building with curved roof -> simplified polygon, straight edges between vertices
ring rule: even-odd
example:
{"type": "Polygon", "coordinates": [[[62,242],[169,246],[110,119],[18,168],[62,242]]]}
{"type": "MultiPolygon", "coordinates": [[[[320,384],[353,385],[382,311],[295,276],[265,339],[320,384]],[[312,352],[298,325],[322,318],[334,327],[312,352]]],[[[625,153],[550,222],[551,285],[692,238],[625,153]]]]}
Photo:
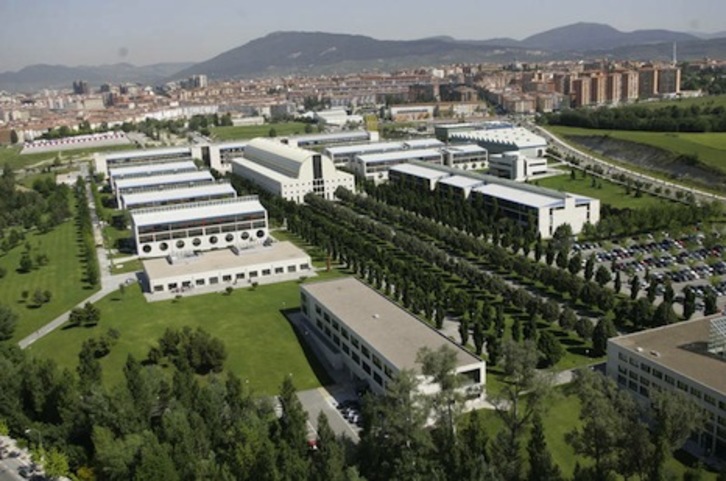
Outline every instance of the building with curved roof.
{"type": "Polygon", "coordinates": [[[353,191],[355,187],[353,174],[338,171],[330,158],[318,152],[284,144],[272,139],[258,138],[249,142],[245,148],[244,157],[232,160],[232,172],[256,184],[264,190],[292,201],[300,203],[308,193],[313,193],[327,199],[334,199],[335,190],[341,186],[353,191]]]}

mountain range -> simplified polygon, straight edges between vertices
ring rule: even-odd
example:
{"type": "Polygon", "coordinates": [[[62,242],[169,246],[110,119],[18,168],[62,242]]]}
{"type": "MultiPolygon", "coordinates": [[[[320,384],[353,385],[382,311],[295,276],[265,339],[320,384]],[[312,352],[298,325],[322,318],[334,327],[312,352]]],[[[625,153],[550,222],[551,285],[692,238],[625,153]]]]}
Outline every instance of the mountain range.
{"type": "Polygon", "coordinates": [[[136,82],[150,84],[182,79],[194,74],[205,74],[214,79],[255,77],[298,73],[307,74],[342,73],[365,70],[381,70],[462,62],[510,62],[515,60],[533,62],[560,59],[613,58],[639,60],[667,60],[671,58],[673,41],[678,43],[678,59],[685,60],[707,57],[726,58],[726,32],[711,34],[689,33],[660,30],[641,30],[622,32],[608,25],[593,23],[577,23],[542,32],[520,40],[509,38],[495,38],[484,40],[458,40],[449,36],[436,36],[423,39],[402,41],[380,40],[365,36],[316,32],[276,32],[254,40],[199,63],[164,63],[139,67],[127,64],[73,67],[54,65],[33,65],[16,72],[0,73],[0,89],[13,91],[46,88],[69,87],[74,80],[83,79],[96,86],[102,83],[136,82]]]}

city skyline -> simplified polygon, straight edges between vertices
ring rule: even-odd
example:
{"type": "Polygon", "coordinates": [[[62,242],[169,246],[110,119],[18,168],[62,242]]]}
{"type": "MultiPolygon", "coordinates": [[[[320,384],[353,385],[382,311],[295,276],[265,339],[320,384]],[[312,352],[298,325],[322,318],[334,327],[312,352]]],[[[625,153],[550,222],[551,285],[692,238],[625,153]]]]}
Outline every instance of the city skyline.
{"type": "Polygon", "coordinates": [[[329,0],[322,0],[311,5],[285,0],[271,4],[260,4],[251,9],[230,0],[216,0],[206,3],[203,10],[195,4],[158,0],[151,5],[139,0],[93,2],[89,0],[69,0],[61,4],[47,0],[5,0],[0,3],[0,17],[5,20],[0,39],[7,48],[0,51],[0,72],[18,70],[32,64],[95,65],[125,62],[140,65],[168,62],[199,62],[273,32],[283,30],[314,31],[357,34],[388,40],[406,40],[446,34],[458,39],[481,40],[500,37],[522,39],[540,32],[577,22],[606,23],[619,30],[662,29],[690,32],[709,33],[725,30],[726,4],[716,4],[711,1],[647,0],[634,3],[623,0],[589,2],[586,8],[574,0],[561,0],[545,3],[539,0],[523,0],[515,4],[500,2],[492,4],[467,0],[448,2],[445,10],[431,1],[431,8],[422,8],[421,1],[405,0],[393,4],[372,0],[363,4],[347,5],[329,0]],[[436,23],[428,21],[435,13],[436,23]],[[537,15],[521,15],[536,11],[537,15]]]}

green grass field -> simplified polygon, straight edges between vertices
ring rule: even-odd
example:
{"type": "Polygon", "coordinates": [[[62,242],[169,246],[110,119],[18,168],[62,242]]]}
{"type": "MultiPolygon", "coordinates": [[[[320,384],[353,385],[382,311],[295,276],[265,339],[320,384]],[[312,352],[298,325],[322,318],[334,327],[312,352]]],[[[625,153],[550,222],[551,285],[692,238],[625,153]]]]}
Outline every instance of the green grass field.
{"type": "Polygon", "coordinates": [[[594,129],[587,129],[557,126],[551,126],[547,128],[559,136],[588,136],[607,135],[613,138],[648,145],[672,152],[676,155],[697,155],[699,160],[705,164],[726,173],[726,133],[691,133],[624,131],[618,131],[594,129]]]}
{"type": "Polygon", "coordinates": [[[82,280],[84,273],[79,257],[80,251],[77,242],[77,231],[73,221],[68,221],[46,234],[29,233],[26,237],[32,248],[32,257],[44,252],[49,258],[49,264],[37,268],[28,273],[20,273],[16,271],[24,248],[24,242],[0,258],[0,265],[7,270],[6,276],[0,280],[0,303],[9,306],[19,315],[20,319],[16,329],[14,339],[19,340],[55,318],[92,294],[94,290],[86,289],[82,280]],[[37,308],[33,307],[30,299],[36,289],[48,290],[53,294],[50,302],[37,308]],[[27,289],[29,293],[29,301],[23,301],[20,294],[27,289]]]}
{"type": "Polygon", "coordinates": [[[247,139],[258,137],[268,137],[271,129],[274,128],[278,136],[284,136],[304,133],[306,124],[301,122],[287,122],[283,123],[276,123],[253,126],[236,126],[214,127],[211,130],[214,137],[219,140],[224,141],[228,140],[247,139]]]}
{"type": "Polygon", "coordinates": [[[62,162],[66,162],[70,159],[90,155],[96,152],[100,152],[126,150],[132,150],[136,148],[134,144],[125,144],[127,145],[108,146],[97,148],[92,148],[50,152],[20,155],[21,147],[0,147],[0,167],[7,164],[13,169],[17,169],[35,165],[39,163],[50,163],[55,159],[57,154],[60,154],[62,162]]]}
{"type": "Polygon", "coordinates": [[[627,195],[624,187],[603,179],[597,179],[599,188],[591,185],[592,180],[590,176],[583,178],[581,171],[577,171],[575,180],[571,179],[569,170],[562,175],[544,178],[536,181],[537,185],[553,189],[592,197],[600,199],[601,203],[610,205],[617,208],[644,208],[661,204],[664,200],[645,193],[639,198],[634,197],[634,193],[627,195]]]}
{"type": "Polygon", "coordinates": [[[82,341],[90,337],[99,336],[111,327],[120,331],[121,337],[108,356],[102,360],[105,379],[110,386],[122,380],[122,369],[129,352],[139,359],[145,359],[148,352],[167,327],[201,327],[224,341],[228,354],[225,368],[245,379],[256,392],[267,395],[276,393],[284,376],[291,372],[297,388],[303,390],[317,387],[328,382],[324,375],[317,375],[320,371],[314,356],[307,356],[293,328],[280,311],[299,306],[299,285],[296,281],[278,284],[259,286],[255,290],[237,289],[230,296],[219,293],[186,297],[179,300],[147,303],[137,285],[127,288],[123,295],[117,291],[97,303],[102,313],[99,325],[93,328],[59,329],[31,346],[30,351],[35,355],[53,359],[62,367],[75,369],[82,341]]]}

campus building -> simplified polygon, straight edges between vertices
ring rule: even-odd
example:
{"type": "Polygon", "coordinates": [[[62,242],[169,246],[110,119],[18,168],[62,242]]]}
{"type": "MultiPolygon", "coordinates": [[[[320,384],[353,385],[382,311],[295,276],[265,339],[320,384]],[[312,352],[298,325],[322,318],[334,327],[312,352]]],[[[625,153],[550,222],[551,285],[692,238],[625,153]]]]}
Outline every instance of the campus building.
{"type": "Polygon", "coordinates": [[[198,251],[204,251],[235,246],[243,248],[264,242],[269,235],[267,212],[256,196],[242,197],[136,210],[131,212],[131,225],[139,257],[182,256],[198,251]]]}
{"type": "Polygon", "coordinates": [[[337,170],[331,159],[321,153],[287,145],[268,138],[258,138],[250,141],[246,146],[244,157],[233,160],[232,165],[233,173],[254,183],[264,190],[300,204],[308,193],[313,193],[326,199],[333,200],[336,189],[342,186],[351,191],[355,190],[354,175],[337,170]]]}
{"type": "Polygon", "coordinates": [[[509,153],[498,154],[490,156],[488,165],[489,169],[488,173],[495,176],[520,182],[523,182],[530,179],[547,173],[547,161],[546,157],[529,158],[517,152],[507,152],[509,153]]]}
{"type": "Polygon", "coordinates": [[[362,130],[354,130],[352,131],[343,131],[328,133],[307,134],[305,135],[285,137],[280,138],[280,142],[291,146],[311,149],[313,148],[356,143],[375,142],[379,140],[378,132],[374,132],[362,130]]]}
{"type": "Polygon", "coordinates": [[[205,165],[221,173],[226,173],[231,172],[231,160],[244,156],[244,149],[249,141],[232,141],[217,144],[203,145],[200,148],[200,156],[205,165]]]}
{"type": "Polygon", "coordinates": [[[352,168],[356,157],[361,155],[378,154],[392,152],[399,152],[407,150],[416,150],[440,148],[444,147],[444,143],[435,138],[426,138],[422,139],[414,139],[403,141],[382,142],[328,147],[323,151],[327,156],[331,158],[336,166],[344,166],[352,168]]]}
{"type": "Polygon", "coordinates": [[[367,285],[352,277],[334,280],[305,284],[300,287],[301,309],[313,334],[326,358],[335,368],[347,370],[352,378],[365,381],[374,393],[384,393],[387,385],[401,370],[411,370],[418,374],[421,380],[420,390],[424,393],[435,393],[440,388],[421,375],[420,366],[416,361],[418,351],[425,346],[435,351],[445,345],[456,353],[456,372],[463,380],[462,390],[476,397],[482,392],[485,381],[485,362],[465,350],[367,285]]]}
{"type": "Polygon", "coordinates": [[[129,165],[121,167],[112,167],[108,169],[108,173],[109,183],[112,189],[115,189],[115,184],[116,180],[144,177],[149,177],[159,175],[165,175],[189,172],[194,172],[198,170],[196,164],[190,160],[184,160],[182,161],[165,162],[159,163],[135,165],[129,165]]]}
{"type": "Polygon", "coordinates": [[[132,210],[155,207],[230,198],[237,197],[236,192],[229,182],[217,182],[189,187],[185,186],[178,188],[172,188],[159,190],[155,189],[140,192],[125,194],[121,196],[121,203],[118,208],[132,210]]]}
{"type": "Polygon", "coordinates": [[[659,391],[673,391],[688,397],[706,412],[707,418],[704,429],[693,436],[686,448],[703,457],[717,456],[726,461],[726,317],[719,315],[674,324],[609,339],[607,350],[607,374],[641,403],[648,405],[653,394],[659,391]]]}
{"type": "Polygon", "coordinates": [[[108,175],[110,169],[108,168],[142,164],[158,163],[183,160],[193,160],[193,152],[191,147],[188,146],[184,147],[180,147],[153,149],[133,150],[105,153],[98,153],[94,155],[94,164],[96,172],[108,175]]]}
{"type": "Polygon", "coordinates": [[[357,176],[376,182],[383,182],[388,180],[388,172],[391,167],[398,165],[415,161],[440,165],[443,163],[443,154],[441,150],[435,149],[414,149],[380,153],[359,155],[354,158],[352,168],[357,176]]]}
{"type": "Polygon", "coordinates": [[[587,223],[596,224],[600,219],[600,203],[598,199],[562,192],[491,176],[440,166],[415,162],[416,170],[404,165],[390,167],[390,180],[405,185],[427,185],[441,194],[460,195],[465,198],[479,196],[483,207],[496,210],[501,214],[527,226],[534,221],[536,230],[544,238],[550,238],[561,224],[569,224],[574,234],[578,234],[587,223]]]}
{"type": "Polygon", "coordinates": [[[523,155],[530,158],[537,158],[545,156],[547,145],[546,139],[533,133],[527,129],[520,127],[515,127],[511,128],[492,128],[475,130],[451,132],[448,139],[453,143],[460,142],[475,143],[487,150],[490,156],[494,154],[501,154],[507,152],[518,152],[523,155]]]}
{"type": "Polygon", "coordinates": [[[212,184],[215,180],[211,173],[207,171],[193,171],[173,174],[152,175],[141,177],[136,177],[116,180],[114,183],[117,205],[122,206],[122,196],[140,192],[158,191],[166,189],[178,188],[183,186],[188,187],[212,184]]]}
{"type": "Polygon", "coordinates": [[[229,248],[179,257],[170,256],[143,261],[144,275],[144,291],[153,294],[165,293],[170,294],[191,294],[208,292],[209,288],[219,287],[221,289],[246,287],[256,283],[264,284],[294,280],[315,275],[309,255],[290,242],[275,242],[268,246],[259,246],[249,249],[229,248]]]}

